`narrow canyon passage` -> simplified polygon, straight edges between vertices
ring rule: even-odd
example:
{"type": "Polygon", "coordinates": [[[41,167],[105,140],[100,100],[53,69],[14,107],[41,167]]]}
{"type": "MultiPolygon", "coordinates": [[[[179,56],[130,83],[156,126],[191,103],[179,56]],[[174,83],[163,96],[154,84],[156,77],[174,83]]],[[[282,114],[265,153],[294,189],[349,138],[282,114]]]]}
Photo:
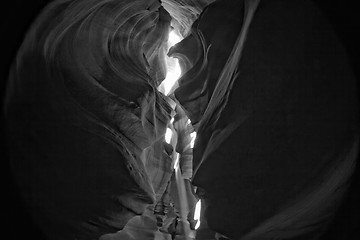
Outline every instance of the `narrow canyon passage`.
{"type": "Polygon", "coordinates": [[[234,240],[271,239],[325,239],[345,198],[354,176],[359,144],[357,83],[353,68],[343,44],[324,14],[314,2],[306,0],[198,0],[54,0],[45,6],[29,27],[9,71],[3,107],[7,147],[11,171],[19,198],[31,222],[44,239],[115,240],[230,239],[234,240]]]}

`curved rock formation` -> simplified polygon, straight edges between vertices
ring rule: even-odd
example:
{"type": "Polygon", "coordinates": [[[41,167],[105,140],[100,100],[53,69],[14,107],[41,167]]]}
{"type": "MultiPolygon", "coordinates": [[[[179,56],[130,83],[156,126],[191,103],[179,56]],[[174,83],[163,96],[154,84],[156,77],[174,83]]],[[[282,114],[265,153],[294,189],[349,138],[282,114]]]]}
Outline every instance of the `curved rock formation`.
{"type": "Polygon", "coordinates": [[[251,22],[251,11],[256,1],[224,1],[215,2],[206,8],[193,26],[192,34],[179,45],[179,57],[188,56],[185,60],[194,58],[192,49],[185,46],[196,46],[196,40],[204,45],[200,59],[205,65],[196,65],[187,73],[196,72],[196,76],[185,76],[179,80],[180,85],[175,94],[187,111],[191,119],[198,123],[197,131],[198,135],[194,150],[194,169],[193,184],[201,188],[209,207],[205,213],[209,226],[216,231],[232,239],[287,239],[302,236],[316,231],[329,221],[330,209],[335,208],[342,196],[354,168],[358,147],[356,89],[355,79],[345,57],[343,48],[317,8],[309,1],[260,1],[251,22]],[[242,42],[242,34],[246,40],[242,42]]]}
{"type": "Polygon", "coordinates": [[[122,228],[130,218],[137,214],[141,214],[149,204],[155,204],[165,190],[171,175],[171,159],[164,153],[162,139],[167,123],[170,119],[171,108],[162,95],[155,89],[164,74],[164,42],[167,38],[171,17],[156,1],[56,1],[47,6],[37,19],[28,33],[20,50],[10,75],[5,109],[11,142],[12,165],[27,203],[35,210],[34,218],[47,234],[55,239],[69,239],[75,236],[79,239],[94,239],[105,233],[117,231],[122,228]],[[141,155],[150,147],[152,152],[145,158],[141,155]],[[157,179],[148,174],[156,169],[157,179]]]}
{"type": "Polygon", "coordinates": [[[189,228],[194,229],[192,217],[197,197],[203,198],[206,208],[201,217],[218,239],[318,239],[326,229],[346,193],[358,156],[358,110],[355,78],[343,47],[319,9],[309,0],[200,0],[56,0],[47,5],[32,24],[18,52],[9,74],[4,110],[11,166],[18,189],[34,222],[49,240],[101,240],[190,239],[189,228]],[[166,75],[166,55],[178,58],[182,72],[178,89],[167,97],[157,90],[166,75]],[[169,33],[173,28],[185,38],[170,49],[167,44],[169,33]],[[173,136],[169,144],[163,139],[167,128],[171,128],[173,136]],[[190,134],[195,129],[197,134],[194,150],[190,145],[190,134]],[[178,184],[179,172],[182,184],[178,184]]]}

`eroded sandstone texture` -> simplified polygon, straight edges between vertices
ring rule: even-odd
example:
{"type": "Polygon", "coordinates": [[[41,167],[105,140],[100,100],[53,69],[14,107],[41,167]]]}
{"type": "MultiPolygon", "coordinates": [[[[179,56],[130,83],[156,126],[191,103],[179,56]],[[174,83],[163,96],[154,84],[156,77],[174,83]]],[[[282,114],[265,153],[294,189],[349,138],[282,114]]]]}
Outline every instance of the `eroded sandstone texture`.
{"type": "Polygon", "coordinates": [[[174,151],[181,153],[180,166],[184,176],[190,215],[195,205],[194,186],[206,203],[205,217],[208,226],[219,235],[233,239],[315,239],[322,232],[345,193],[355,165],[358,140],[358,118],[355,80],[342,46],[321,13],[309,0],[246,0],[242,1],[220,0],[168,0],[160,2],[156,0],[58,0],[49,4],[29,29],[10,72],[4,111],[12,170],[21,194],[37,226],[52,240],[74,239],[85,240],[169,239],[183,233],[174,225],[181,209],[174,174],[174,151]],[[156,89],[166,75],[165,54],[178,58],[183,72],[178,89],[171,96],[165,96],[156,89]],[[163,140],[165,132],[173,116],[177,137],[175,148],[163,140]],[[166,43],[170,29],[175,27],[185,38],[168,51],[166,43]],[[198,136],[193,150],[189,148],[189,133],[194,126],[198,136]]]}

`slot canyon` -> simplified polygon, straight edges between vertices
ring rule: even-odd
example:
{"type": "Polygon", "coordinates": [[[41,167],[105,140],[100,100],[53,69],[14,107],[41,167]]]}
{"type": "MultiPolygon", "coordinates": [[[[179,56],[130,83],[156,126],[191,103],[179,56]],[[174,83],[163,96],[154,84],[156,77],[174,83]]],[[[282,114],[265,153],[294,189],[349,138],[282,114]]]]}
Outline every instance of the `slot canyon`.
{"type": "Polygon", "coordinates": [[[354,60],[359,39],[348,34],[359,31],[355,11],[338,13],[337,18],[331,16],[330,3],[312,0],[48,0],[37,2],[14,1],[13,10],[21,8],[22,17],[11,12],[2,22],[5,27],[3,39],[8,38],[8,65],[4,64],[2,119],[4,148],[9,176],[5,185],[11,189],[4,197],[9,201],[3,207],[8,213],[8,239],[67,240],[277,240],[355,240],[350,236],[359,232],[360,220],[357,215],[360,199],[355,192],[359,182],[357,166],[359,144],[358,73],[354,60]],[[346,20],[354,22],[344,30],[346,20]]]}

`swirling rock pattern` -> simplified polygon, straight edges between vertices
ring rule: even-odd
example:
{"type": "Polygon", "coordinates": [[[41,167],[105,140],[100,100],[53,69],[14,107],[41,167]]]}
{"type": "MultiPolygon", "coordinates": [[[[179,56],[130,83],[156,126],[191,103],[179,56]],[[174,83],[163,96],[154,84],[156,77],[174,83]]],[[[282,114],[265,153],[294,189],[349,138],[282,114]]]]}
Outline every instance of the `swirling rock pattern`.
{"type": "Polygon", "coordinates": [[[171,239],[170,230],[180,209],[173,172],[172,150],[181,153],[180,165],[186,179],[190,209],[196,200],[191,193],[190,181],[206,201],[205,217],[209,226],[220,236],[236,239],[316,239],[327,224],[346,191],[357,157],[358,121],[355,81],[343,48],[323,16],[309,0],[247,0],[241,1],[211,0],[57,0],[48,5],[33,23],[25,38],[10,72],[5,107],[5,112],[12,168],[21,193],[36,223],[49,239],[110,240],[171,239]],[[183,74],[171,100],[156,89],[166,75],[165,54],[178,58],[183,74]],[[164,142],[164,134],[170,120],[175,115],[174,126],[178,132],[177,146],[174,150],[164,142]],[[167,39],[171,28],[175,28],[185,38],[167,52],[167,39]],[[191,119],[198,136],[193,151],[189,146],[187,116],[191,119]],[[175,110],[171,103],[179,103],[175,110]]]}
{"type": "Polygon", "coordinates": [[[36,222],[50,239],[97,239],[104,234],[115,232],[123,228],[129,219],[144,212],[147,207],[154,207],[165,191],[172,173],[170,156],[164,151],[163,136],[172,110],[165,97],[155,89],[165,76],[164,56],[171,18],[158,1],[55,1],[47,6],[33,24],[26,36],[10,74],[5,110],[11,148],[12,166],[25,201],[31,207],[36,222]]]}

